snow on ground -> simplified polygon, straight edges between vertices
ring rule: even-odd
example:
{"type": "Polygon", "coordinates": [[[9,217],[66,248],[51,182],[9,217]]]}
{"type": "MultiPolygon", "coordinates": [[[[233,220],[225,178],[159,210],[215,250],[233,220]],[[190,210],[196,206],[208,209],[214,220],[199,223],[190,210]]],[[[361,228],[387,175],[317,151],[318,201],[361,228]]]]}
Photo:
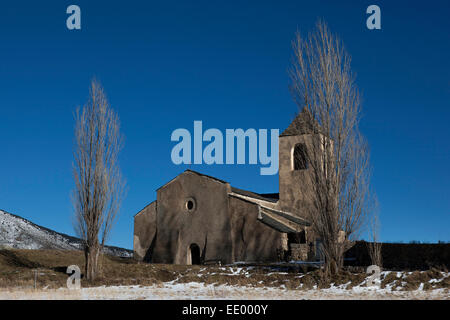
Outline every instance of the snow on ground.
{"type": "MultiPolygon", "coordinates": [[[[131,285],[115,286],[88,287],[77,290],[70,290],[66,288],[53,289],[13,288],[6,288],[0,289],[0,300],[7,299],[58,299],[62,300],[67,299],[97,300],[108,299],[130,299],[165,300],[178,299],[187,300],[194,299],[245,300],[249,299],[274,300],[318,300],[325,299],[380,300],[389,299],[450,300],[450,288],[444,286],[424,290],[425,283],[421,283],[416,290],[405,290],[405,281],[413,272],[395,271],[383,271],[380,278],[376,280],[373,286],[368,285],[369,276],[358,284],[350,282],[338,285],[332,284],[328,289],[317,289],[315,285],[312,290],[302,284],[294,289],[287,289],[284,283],[278,286],[260,287],[225,284],[206,284],[202,281],[183,283],[183,275],[174,280],[150,286],[131,285]],[[385,283],[385,287],[381,288],[381,279],[386,279],[390,275],[395,275],[391,283],[385,283]]],[[[237,276],[242,275],[249,277],[251,268],[233,267],[221,267],[209,274],[207,267],[199,269],[198,276],[222,274],[230,276],[237,276]]],[[[443,281],[450,276],[450,272],[440,272],[441,276],[425,281],[431,284],[443,281]]],[[[268,272],[268,278],[272,274],[282,275],[286,272],[268,272]]],[[[306,275],[299,275],[297,279],[306,275]]]]}
{"type": "Polygon", "coordinates": [[[414,299],[426,300],[430,299],[450,300],[449,289],[437,289],[425,291],[421,290],[409,291],[392,291],[388,289],[380,289],[376,287],[364,287],[358,286],[351,289],[343,289],[343,286],[333,286],[329,289],[295,290],[288,290],[284,288],[259,288],[225,285],[216,286],[211,284],[207,285],[195,282],[180,284],[170,282],[165,284],[150,286],[121,286],[82,288],[78,290],[61,289],[51,290],[26,290],[6,289],[0,290],[0,299],[37,299],[41,300],[54,299],[87,300],[120,299],[159,300],[176,299],[189,300],[193,299],[246,300],[260,299],[265,300],[328,300],[341,299],[346,300],[350,299],[357,300],[414,299]]]}

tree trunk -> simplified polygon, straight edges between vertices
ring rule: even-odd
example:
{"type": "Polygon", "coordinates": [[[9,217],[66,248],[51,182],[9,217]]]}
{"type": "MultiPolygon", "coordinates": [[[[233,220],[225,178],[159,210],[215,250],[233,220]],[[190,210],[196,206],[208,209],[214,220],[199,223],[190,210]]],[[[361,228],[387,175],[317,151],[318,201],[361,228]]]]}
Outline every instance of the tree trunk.
{"type": "Polygon", "coordinates": [[[338,244],[334,245],[330,248],[328,248],[328,254],[325,255],[325,265],[324,267],[325,271],[324,275],[326,279],[328,279],[333,276],[337,274],[342,270],[343,264],[343,258],[344,252],[342,246],[338,244]]]}
{"type": "Polygon", "coordinates": [[[86,259],[85,272],[86,278],[88,281],[92,281],[96,279],[98,275],[98,261],[100,250],[100,246],[97,244],[98,245],[86,246],[85,251],[85,261],[86,259]]]}

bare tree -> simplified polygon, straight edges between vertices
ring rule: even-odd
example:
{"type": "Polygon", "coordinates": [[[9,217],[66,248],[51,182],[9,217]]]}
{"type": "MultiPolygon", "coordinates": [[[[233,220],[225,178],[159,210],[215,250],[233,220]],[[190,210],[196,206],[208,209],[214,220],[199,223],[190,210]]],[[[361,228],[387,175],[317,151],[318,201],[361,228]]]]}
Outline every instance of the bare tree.
{"type": "Polygon", "coordinates": [[[93,280],[98,276],[99,262],[99,256],[111,231],[123,197],[125,184],[121,174],[118,159],[118,154],[121,149],[123,140],[120,131],[120,125],[118,116],[110,107],[103,89],[99,83],[93,80],[91,84],[88,102],[84,106],[80,112],[79,108],[76,113],[74,162],[73,169],[75,184],[75,189],[73,193],[73,200],[75,215],[75,229],[79,237],[83,240],[86,264],[85,265],[85,275],[88,280],[93,280]]]}
{"type": "Polygon", "coordinates": [[[379,235],[380,225],[378,213],[375,209],[370,217],[369,224],[369,242],[367,242],[367,247],[372,266],[373,265],[376,265],[382,269],[382,244],[379,239],[379,235]]]}
{"type": "Polygon", "coordinates": [[[311,132],[303,157],[306,157],[310,174],[307,182],[311,195],[311,203],[307,211],[312,223],[312,228],[316,238],[320,239],[321,245],[320,251],[325,260],[325,273],[326,277],[339,271],[343,264],[343,255],[353,244],[361,229],[370,210],[370,170],[368,145],[358,129],[360,114],[360,96],[350,66],[351,57],[345,50],[341,41],[331,33],[324,22],[317,21],[316,30],[304,39],[298,31],[292,43],[294,52],[293,62],[289,71],[293,96],[300,109],[308,116],[302,117],[311,132]]]}

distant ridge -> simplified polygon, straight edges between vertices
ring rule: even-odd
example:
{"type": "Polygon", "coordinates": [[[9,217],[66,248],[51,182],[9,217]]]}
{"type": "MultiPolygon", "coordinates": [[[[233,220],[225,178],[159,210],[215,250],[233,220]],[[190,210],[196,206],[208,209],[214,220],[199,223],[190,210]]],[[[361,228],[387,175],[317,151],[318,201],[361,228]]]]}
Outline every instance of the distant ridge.
{"type": "MultiPolygon", "coordinates": [[[[78,238],[54,231],[45,227],[37,225],[30,221],[21,217],[5,211],[0,209],[0,247],[14,248],[19,249],[51,249],[74,250],[82,250],[82,241],[78,238]]],[[[116,256],[125,257],[131,257],[133,253],[132,250],[130,250],[113,246],[105,246],[104,253],[116,256]]]]}

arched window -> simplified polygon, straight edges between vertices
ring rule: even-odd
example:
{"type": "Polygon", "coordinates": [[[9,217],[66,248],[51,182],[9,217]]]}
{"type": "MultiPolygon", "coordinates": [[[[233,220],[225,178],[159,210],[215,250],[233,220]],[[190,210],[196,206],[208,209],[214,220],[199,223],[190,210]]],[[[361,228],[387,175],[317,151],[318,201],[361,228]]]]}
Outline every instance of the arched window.
{"type": "Polygon", "coordinates": [[[299,144],[295,145],[293,155],[293,164],[294,170],[304,170],[308,168],[307,155],[306,147],[305,144],[300,143],[302,144],[299,144]]]}

